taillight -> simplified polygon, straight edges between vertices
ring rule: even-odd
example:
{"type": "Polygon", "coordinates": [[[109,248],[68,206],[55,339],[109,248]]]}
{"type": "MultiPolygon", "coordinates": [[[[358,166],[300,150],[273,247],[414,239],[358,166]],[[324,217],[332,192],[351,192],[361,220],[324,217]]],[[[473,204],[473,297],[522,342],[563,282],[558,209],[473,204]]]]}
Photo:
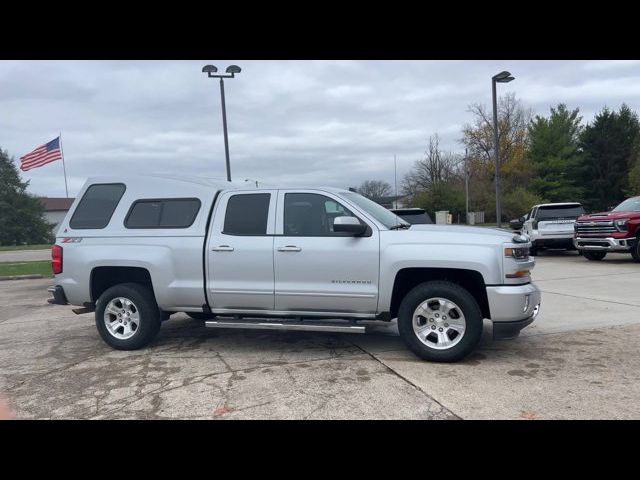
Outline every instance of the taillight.
{"type": "Polygon", "coordinates": [[[63,251],[62,247],[57,245],[52,245],[51,256],[52,260],[51,262],[53,274],[58,274],[62,273],[63,269],[63,251]]]}

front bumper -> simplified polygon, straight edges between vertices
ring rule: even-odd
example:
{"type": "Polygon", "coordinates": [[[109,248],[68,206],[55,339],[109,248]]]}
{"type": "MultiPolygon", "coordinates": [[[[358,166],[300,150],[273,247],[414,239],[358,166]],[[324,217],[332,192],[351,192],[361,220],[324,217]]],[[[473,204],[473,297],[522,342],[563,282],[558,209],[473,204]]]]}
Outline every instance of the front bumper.
{"type": "Polygon", "coordinates": [[[491,318],[494,328],[494,338],[510,338],[516,336],[520,330],[534,321],[539,312],[541,301],[541,293],[537,286],[533,283],[522,285],[491,286],[487,287],[487,294],[491,318]]]}
{"type": "Polygon", "coordinates": [[[526,319],[512,322],[499,322],[493,323],[493,339],[496,340],[510,339],[514,338],[518,336],[521,330],[530,324],[535,320],[535,316],[532,316],[526,319]]]}
{"type": "Polygon", "coordinates": [[[53,295],[53,298],[47,299],[48,303],[60,305],[67,305],[68,303],[63,287],[58,285],[48,287],[47,291],[53,295]]]}
{"type": "Polygon", "coordinates": [[[595,237],[577,237],[574,241],[575,246],[581,250],[606,251],[630,251],[634,244],[635,239],[618,239],[610,237],[601,238],[595,237]]]}

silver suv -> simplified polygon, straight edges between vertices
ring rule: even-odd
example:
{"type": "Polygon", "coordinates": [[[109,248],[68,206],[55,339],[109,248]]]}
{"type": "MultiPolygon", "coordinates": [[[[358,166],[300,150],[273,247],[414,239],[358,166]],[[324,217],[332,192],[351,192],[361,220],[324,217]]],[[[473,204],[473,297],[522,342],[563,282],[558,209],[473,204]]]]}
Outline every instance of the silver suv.
{"type": "Polygon", "coordinates": [[[52,303],[77,305],[76,313],[94,312],[97,329],[104,341],[116,349],[136,349],[151,343],[163,322],[176,312],[184,312],[214,328],[258,328],[350,332],[364,332],[368,322],[397,320],[400,335],[412,351],[426,360],[457,361],[473,350],[481,337],[484,318],[492,320],[494,338],[514,337],[537,316],[542,295],[529,276],[535,261],[529,255],[530,244],[527,237],[495,229],[434,225],[410,225],[388,210],[352,191],[329,188],[253,188],[204,178],[136,177],[89,178],[61,225],[52,251],[55,285],[50,288],[52,303]]]}
{"type": "Polygon", "coordinates": [[[549,248],[575,250],[574,239],[574,226],[578,217],[584,214],[584,209],[580,203],[572,202],[570,203],[553,203],[534,205],[532,209],[525,217],[521,218],[523,224],[522,231],[530,237],[532,243],[531,254],[535,255],[537,251],[549,248]]]}

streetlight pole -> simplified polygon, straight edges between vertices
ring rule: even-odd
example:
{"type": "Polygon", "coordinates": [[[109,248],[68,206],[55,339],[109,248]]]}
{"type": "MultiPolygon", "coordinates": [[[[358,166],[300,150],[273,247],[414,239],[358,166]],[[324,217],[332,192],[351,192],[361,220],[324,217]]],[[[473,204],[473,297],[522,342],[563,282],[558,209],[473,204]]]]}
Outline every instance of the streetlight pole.
{"type": "Polygon", "coordinates": [[[224,142],[225,146],[226,166],[227,180],[231,182],[230,160],[228,140],[225,97],[224,86],[224,78],[234,78],[236,73],[240,73],[241,71],[240,67],[233,65],[229,66],[226,70],[227,75],[217,74],[217,67],[211,65],[207,65],[202,68],[202,72],[208,74],[208,78],[220,78],[220,83],[221,101],[223,125],[224,142]]]}
{"type": "Polygon", "coordinates": [[[497,74],[492,77],[492,90],[493,112],[494,145],[495,176],[496,192],[496,216],[498,229],[501,227],[501,207],[500,198],[499,151],[498,117],[496,87],[496,83],[507,83],[515,79],[508,71],[504,71],[497,74]]]}

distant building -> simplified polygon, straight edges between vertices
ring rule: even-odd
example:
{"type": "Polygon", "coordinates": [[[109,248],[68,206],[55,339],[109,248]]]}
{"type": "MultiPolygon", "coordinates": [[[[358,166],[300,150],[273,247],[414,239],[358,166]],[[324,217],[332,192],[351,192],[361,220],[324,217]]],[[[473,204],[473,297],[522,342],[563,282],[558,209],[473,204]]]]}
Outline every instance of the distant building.
{"type": "Polygon", "coordinates": [[[52,228],[52,233],[55,235],[60,225],[71,206],[75,198],[61,198],[41,197],[39,199],[44,208],[46,221],[50,223],[55,224],[52,228]]]}

